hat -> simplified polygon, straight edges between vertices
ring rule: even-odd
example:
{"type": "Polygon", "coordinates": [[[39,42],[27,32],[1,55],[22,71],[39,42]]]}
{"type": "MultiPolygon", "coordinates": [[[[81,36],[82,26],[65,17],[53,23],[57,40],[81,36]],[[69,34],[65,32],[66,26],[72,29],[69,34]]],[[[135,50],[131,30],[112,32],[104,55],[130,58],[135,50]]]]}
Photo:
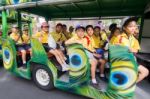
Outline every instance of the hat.
{"type": "Polygon", "coordinates": [[[16,25],[12,25],[12,28],[19,28],[18,25],[14,24],[16,25]]]}
{"type": "Polygon", "coordinates": [[[75,31],[79,29],[83,29],[85,32],[85,27],[81,25],[77,25],[75,31]]]}
{"type": "Polygon", "coordinates": [[[49,26],[47,22],[43,22],[41,26],[42,27],[48,27],[49,26]]]}

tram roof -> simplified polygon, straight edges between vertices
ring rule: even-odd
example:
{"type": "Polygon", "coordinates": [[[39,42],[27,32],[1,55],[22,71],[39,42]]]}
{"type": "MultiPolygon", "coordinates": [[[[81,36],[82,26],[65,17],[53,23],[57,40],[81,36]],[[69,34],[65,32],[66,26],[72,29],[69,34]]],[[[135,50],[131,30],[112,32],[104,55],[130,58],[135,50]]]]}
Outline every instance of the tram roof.
{"type": "Polygon", "coordinates": [[[43,16],[49,19],[58,18],[71,18],[92,17],[111,16],[132,16],[143,15],[146,10],[149,9],[148,6],[150,4],[150,0],[3,0],[1,1],[0,2],[0,10],[9,9],[16,9],[42,16],[43,16]],[[8,1],[10,2],[5,2],[8,1]],[[21,1],[23,2],[18,2],[21,1]]]}

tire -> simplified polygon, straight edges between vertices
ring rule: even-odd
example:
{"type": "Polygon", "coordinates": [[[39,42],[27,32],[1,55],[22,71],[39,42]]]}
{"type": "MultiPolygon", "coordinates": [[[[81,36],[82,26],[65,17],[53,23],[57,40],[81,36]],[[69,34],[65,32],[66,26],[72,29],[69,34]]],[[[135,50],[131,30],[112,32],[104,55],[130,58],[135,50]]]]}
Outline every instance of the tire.
{"type": "Polygon", "coordinates": [[[32,77],[34,82],[36,86],[43,90],[49,91],[50,90],[54,89],[53,78],[53,76],[50,70],[44,66],[42,65],[35,65],[33,68],[32,73],[32,77]]]}

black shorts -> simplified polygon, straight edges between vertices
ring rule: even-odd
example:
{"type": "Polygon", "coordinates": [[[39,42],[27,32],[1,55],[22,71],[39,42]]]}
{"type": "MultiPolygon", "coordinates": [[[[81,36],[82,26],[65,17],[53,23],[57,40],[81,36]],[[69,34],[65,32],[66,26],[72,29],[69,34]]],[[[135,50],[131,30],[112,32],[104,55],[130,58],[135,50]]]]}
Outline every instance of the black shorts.
{"type": "Polygon", "coordinates": [[[29,44],[20,44],[16,45],[17,52],[18,51],[25,50],[29,50],[31,47],[31,45],[29,44]]]}
{"type": "Polygon", "coordinates": [[[48,43],[43,43],[43,46],[46,52],[48,52],[52,49],[54,48],[49,47],[48,43]]]}

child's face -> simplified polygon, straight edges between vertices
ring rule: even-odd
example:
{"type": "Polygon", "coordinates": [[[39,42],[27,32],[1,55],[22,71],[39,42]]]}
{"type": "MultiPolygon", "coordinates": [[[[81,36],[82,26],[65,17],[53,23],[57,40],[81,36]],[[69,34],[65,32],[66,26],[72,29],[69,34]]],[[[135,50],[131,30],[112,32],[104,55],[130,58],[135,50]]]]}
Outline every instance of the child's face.
{"type": "Polygon", "coordinates": [[[100,33],[100,29],[99,28],[95,28],[94,31],[94,33],[98,35],[100,33]]]}
{"type": "Polygon", "coordinates": [[[48,32],[49,30],[49,26],[43,26],[42,29],[44,32],[48,32]]]}
{"type": "Polygon", "coordinates": [[[24,34],[28,35],[28,31],[26,30],[27,31],[23,31],[23,35],[24,34]]]}
{"type": "Polygon", "coordinates": [[[62,31],[62,26],[56,26],[56,31],[57,33],[61,33],[62,31]]]}
{"type": "Polygon", "coordinates": [[[125,31],[129,34],[133,35],[136,31],[137,25],[135,21],[130,22],[125,28],[125,31]]]}
{"type": "Polygon", "coordinates": [[[89,27],[87,30],[87,34],[90,36],[92,36],[94,32],[93,28],[89,27]]]}
{"type": "Polygon", "coordinates": [[[86,32],[82,29],[78,29],[77,31],[76,29],[76,33],[79,38],[83,38],[84,36],[84,32],[86,32]]]}
{"type": "Polygon", "coordinates": [[[114,32],[114,36],[116,36],[116,37],[120,34],[120,30],[118,29],[114,32]]]}
{"type": "Polygon", "coordinates": [[[12,32],[14,33],[18,33],[20,31],[16,28],[12,28],[12,32]]]}

